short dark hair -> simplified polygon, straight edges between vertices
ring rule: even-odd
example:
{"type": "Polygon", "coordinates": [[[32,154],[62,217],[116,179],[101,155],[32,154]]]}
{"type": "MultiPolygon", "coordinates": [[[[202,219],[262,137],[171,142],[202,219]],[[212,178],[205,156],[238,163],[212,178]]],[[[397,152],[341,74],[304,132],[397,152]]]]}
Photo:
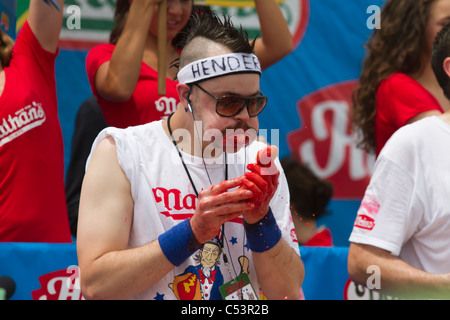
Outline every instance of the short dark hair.
{"type": "Polygon", "coordinates": [[[439,32],[435,39],[433,46],[431,60],[432,67],[435,75],[440,85],[443,90],[446,97],[450,100],[450,78],[444,70],[443,65],[446,58],[450,57],[450,22],[439,32]]]}
{"type": "Polygon", "coordinates": [[[282,159],[281,162],[288,184],[290,195],[290,203],[301,217],[317,219],[321,215],[328,213],[326,208],[333,195],[333,186],[331,182],[319,178],[310,168],[294,159],[291,155],[282,159]]]}
{"type": "MultiPolygon", "coordinates": [[[[190,27],[183,31],[181,37],[180,46],[183,50],[181,55],[180,68],[191,62],[194,57],[189,57],[184,59],[183,54],[184,50],[189,44],[193,40],[197,38],[202,38],[210,40],[227,48],[234,53],[238,52],[251,54],[254,53],[254,45],[255,41],[250,42],[248,34],[241,26],[239,29],[234,26],[230,16],[223,15],[222,19],[214,12],[208,8],[203,8],[201,9],[197,9],[191,16],[188,25],[190,27]]],[[[197,48],[197,51],[204,51],[204,48],[197,48]]],[[[189,52],[186,56],[192,56],[189,52]]],[[[200,59],[204,57],[196,57],[196,59],[200,59]]],[[[194,56],[197,54],[193,53],[194,56]]]]}

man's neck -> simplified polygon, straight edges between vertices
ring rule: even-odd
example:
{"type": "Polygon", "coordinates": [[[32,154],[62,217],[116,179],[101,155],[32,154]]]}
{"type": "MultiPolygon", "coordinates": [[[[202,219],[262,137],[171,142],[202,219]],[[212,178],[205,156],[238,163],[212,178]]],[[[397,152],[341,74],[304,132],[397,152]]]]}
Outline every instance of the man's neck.
{"type": "Polygon", "coordinates": [[[450,110],[448,110],[441,115],[438,117],[441,119],[449,125],[450,125],[450,110]]]}

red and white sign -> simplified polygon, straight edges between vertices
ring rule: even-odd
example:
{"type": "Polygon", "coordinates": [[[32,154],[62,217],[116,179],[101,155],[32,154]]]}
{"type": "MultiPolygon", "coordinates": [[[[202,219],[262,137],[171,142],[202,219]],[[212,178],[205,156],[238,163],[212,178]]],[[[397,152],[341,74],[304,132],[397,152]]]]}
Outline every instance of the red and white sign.
{"type": "Polygon", "coordinates": [[[31,292],[32,298],[34,300],[83,300],[80,286],[79,269],[76,265],[69,268],[52,272],[39,277],[39,281],[41,288],[31,292]]]}
{"type": "Polygon", "coordinates": [[[352,104],[351,95],[357,84],[357,81],[350,81],[323,88],[301,99],[298,103],[297,109],[301,119],[302,127],[288,134],[287,139],[292,155],[301,162],[309,166],[318,177],[332,182],[334,186],[334,199],[361,199],[370,180],[375,158],[357,147],[351,125],[350,113],[352,104]]]}
{"type": "Polygon", "coordinates": [[[386,295],[379,292],[375,290],[371,290],[364,286],[356,283],[349,279],[348,279],[344,287],[343,296],[344,300],[398,300],[398,298],[386,295]]]}

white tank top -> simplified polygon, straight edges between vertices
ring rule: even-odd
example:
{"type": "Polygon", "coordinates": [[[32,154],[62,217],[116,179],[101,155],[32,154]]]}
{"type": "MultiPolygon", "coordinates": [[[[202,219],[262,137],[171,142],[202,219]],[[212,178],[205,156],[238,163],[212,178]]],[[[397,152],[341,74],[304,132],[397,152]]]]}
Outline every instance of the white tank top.
{"type": "MultiPolygon", "coordinates": [[[[195,210],[197,198],[176,149],[162,127],[162,120],[144,125],[125,129],[107,128],[100,133],[93,145],[93,151],[100,141],[107,136],[113,137],[116,143],[118,160],[131,185],[131,191],[134,202],[134,215],[130,238],[128,244],[129,248],[138,247],[156,240],[158,236],[168,230],[181,221],[191,217],[195,210]]],[[[225,264],[222,254],[210,271],[199,255],[201,249],[195,253],[180,266],[173,269],[156,284],[132,299],[162,299],[166,300],[181,299],[220,299],[219,286],[233,279],[243,271],[248,273],[250,280],[260,300],[261,293],[253,264],[251,252],[248,248],[241,217],[235,221],[226,223],[224,227],[223,247],[230,263],[225,264]]],[[[278,189],[272,200],[270,205],[285,240],[299,255],[299,249],[289,208],[289,194],[286,180],[280,164],[277,158],[276,163],[281,173],[278,189]]],[[[225,164],[206,164],[207,175],[202,159],[183,153],[184,160],[198,192],[211,186],[208,175],[214,185],[225,179],[225,164]]],[[[241,149],[237,154],[227,154],[228,180],[244,174],[246,165],[255,161],[257,151],[266,145],[261,142],[254,142],[249,147],[241,149]]]]}

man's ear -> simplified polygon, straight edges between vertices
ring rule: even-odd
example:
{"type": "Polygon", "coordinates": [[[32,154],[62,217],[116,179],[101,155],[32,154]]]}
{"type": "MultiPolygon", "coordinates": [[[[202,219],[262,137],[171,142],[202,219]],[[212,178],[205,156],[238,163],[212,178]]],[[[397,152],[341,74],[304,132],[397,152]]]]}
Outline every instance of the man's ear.
{"type": "Polygon", "coordinates": [[[450,57],[447,57],[444,61],[443,66],[444,70],[449,78],[450,76],[450,57]]]}
{"type": "Polygon", "coordinates": [[[184,108],[186,112],[189,110],[188,101],[188,96],[190,89],[190,88],[188,85],[184,84],[177,84],[176,88],[180,99],[180,103],[184,108]]]}

